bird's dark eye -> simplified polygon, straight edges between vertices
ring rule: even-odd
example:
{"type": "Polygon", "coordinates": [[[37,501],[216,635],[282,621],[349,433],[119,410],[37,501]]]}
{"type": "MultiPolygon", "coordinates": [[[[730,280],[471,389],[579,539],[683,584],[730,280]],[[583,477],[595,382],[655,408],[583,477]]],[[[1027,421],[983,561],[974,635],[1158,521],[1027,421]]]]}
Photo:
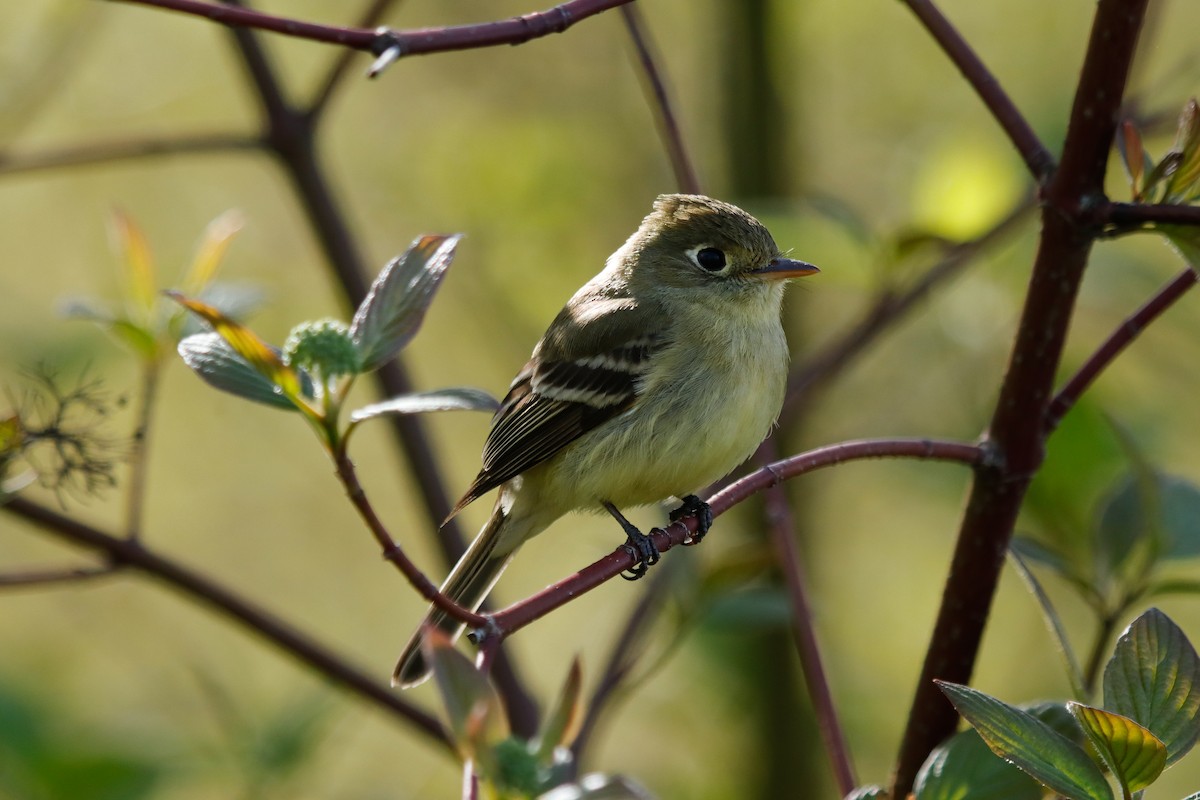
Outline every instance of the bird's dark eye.
{"type": "Polygon", "coordinates": [[[723,269],[726,265],[726,256],[721,250],[711,247],[707,247],[699,250],[696,254],[696,261],[700,267],[708,271],[715,272],[723,269]]]}

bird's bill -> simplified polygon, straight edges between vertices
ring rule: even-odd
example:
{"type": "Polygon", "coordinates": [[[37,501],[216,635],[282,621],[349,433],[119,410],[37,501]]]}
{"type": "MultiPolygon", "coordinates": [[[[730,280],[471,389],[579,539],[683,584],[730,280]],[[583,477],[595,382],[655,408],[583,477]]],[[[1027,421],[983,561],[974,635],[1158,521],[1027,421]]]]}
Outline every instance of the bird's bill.
{"type": "Polygon", "coordinates": [[[782,280],[815,274],[820,271],[817,267],[808,263],[781,257],[772,260],[762,267],[752,270],[748,274],[761,277],[768,280],[782,280]]]}

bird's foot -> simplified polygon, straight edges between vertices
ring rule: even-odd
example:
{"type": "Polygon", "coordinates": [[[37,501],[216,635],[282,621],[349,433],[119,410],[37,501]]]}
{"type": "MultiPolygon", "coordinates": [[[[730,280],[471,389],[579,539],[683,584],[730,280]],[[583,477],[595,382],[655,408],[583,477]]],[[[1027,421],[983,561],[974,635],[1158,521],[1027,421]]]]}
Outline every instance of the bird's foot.
{"type": "Polygon", "coordinates": [[[623,516],[619,510],[609,502],[604,502],[604,507],[621,525],[626,534],[627,538],[624,548],[635,558],[635,562],[629,570],[620,574],[622,578],[632,581],[637,580],[645,576],[650,568],[660,560],[661,554],[651,537],[643,533],[623,516]]]}
{"type": "Polygon", "coordinates": [[[669,513],[669,519],[673,523],[687,516],[695,516],[697,520],[697,529],[683,544],[688,546],[698,544],[710,530],[714,520],[714,516],[710,505],[695,495],[688,495],[683,498],[682,505],[669,513]]]}

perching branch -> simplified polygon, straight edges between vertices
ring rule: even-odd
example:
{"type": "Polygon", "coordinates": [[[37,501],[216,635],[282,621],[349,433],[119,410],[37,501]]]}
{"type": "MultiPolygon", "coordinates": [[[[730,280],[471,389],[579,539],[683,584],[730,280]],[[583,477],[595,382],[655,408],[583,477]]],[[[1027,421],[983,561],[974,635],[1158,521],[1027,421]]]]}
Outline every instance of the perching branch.
{"type": "MultiPolygon", "coordinates": [[[[957,462],[978,468],[989,464],[987,452],[978,445],[954,441],[903,439],[870,439],[845,442],[816,449],[765,466],[718,491],[708,501],[714,516],[718,516],[752,495],[785,480],[819,469],[855,460],[879,458],[908,458],[957,462]]],[[[489,628],[502,639],[634,566],[636,559],[631,549],[622,545],[608,555],[538,593],[491,615],[489,628]]],[[[661,529],[654,529],[649,534],[662,554],[676,546],[690,543],[696,527],[696,518],[687,517],[661,529]]]]}

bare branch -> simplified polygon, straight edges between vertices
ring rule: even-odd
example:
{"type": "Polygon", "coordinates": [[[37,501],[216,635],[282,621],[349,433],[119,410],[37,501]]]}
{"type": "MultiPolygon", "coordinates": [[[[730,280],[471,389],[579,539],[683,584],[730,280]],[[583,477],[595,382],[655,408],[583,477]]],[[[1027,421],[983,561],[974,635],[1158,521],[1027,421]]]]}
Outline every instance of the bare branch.
{"type": "Polygon", "coordinates": [[[1105,232],[1110,236],[1164,224],[1179,225],[1200,225],[1200,207],[1169,204],[1108,203],[1104,208],[1099,222],[1107,226],[1105,232]]]}
{"type": "Polygon", "coordinates": [[[146,573],[173,590],[229,618],[334,682],[419,730],[447,749],[453,751],[453,744],[443,726],[431,715],[402,699],[382,683],[286,622],[210,578],[146,547],[140,542],[109,534],[48,509],[18,496],[0,506],[0,510],[25,520],[56,537],[77,546],[103,554],[115,566],[124,566],[146,573]]]}
{"type": "Polygon", "coordinates": [[[1168,309],[1198,282],[1197,272],[1189,266],[1161,288],[1140,308],[1123,322],[1087,360],[1055,396],[1047,411],[1045,423],[1047,434],[1053,431],[1068,412],[1099,375],[1147,326],[1168,309]]]}
{"type": "Polygon", "coordinates": [[[474,628],[485,626],[488,620],[484,617],[460,606],[438,590],[437,586],[411,561],[391,535],[375,511],[359,481],[353,463],[342,449],[333,455],[338,477],[345,489],[349,500],[356,509],[381,548],[384,558],[398,568],[417,591],[427,600],[454,619],[474,628]]]}
{"type": "Polygon", "coordinates": [[[1039,183],[1049,177],[1056,166],[1052,155],[979,57],[930,0],[904,0],[905,4],[910,8],[979,96],[1020,154],[1031,174],[1039,183]]]}
{"type": "Polygon", "coordinates": [[[217,133],[138,139],[105,143],[88,144],[30,153],[0,152],[0,174],[12,174],[91,165],[116,161],[184,153],[193,154],[257,149],[262,144],[257,137],[231,133],[217,133]]]}
{"type": "MultiPolygon", "coordinates": [[[[714,516],[718,516],[752,495],[784,480],[819,469],[855,460],[878,458],[905,458],[952,461],[974,466],[986,464],[986,452],[977,445],[955,441],[902,439],[872,439],[845,442],[816,449],[768,465],[744,477],[716,493],[708,501],[714,516]]],[[[528,598],[491,615],[492,629],[505,637],[634,566],[636,558],[631,550],[622,545],[608,555],[559,582],[528,598]]],[[[675,546],[691,543],[696,526],[695,517],[686,517],[662,529],[654,529],[649,533],[660,552],[664,553],[675,546]]]]}
{"type": "Polygon", "coordinates": [[[41,587],[49,585],[80,582],[113,574],[119,568],[110,564],[105,566],[54,568],[0,574],[0,589],[41,587]]]}
{"type": "MultiPolygon", "coordinates": [[[[848,796],[857,785],[847,739],[838,716],[813,625],[814,618],[800,556],[795,539],[795,527],[786,492],[781,484],[767,489],[765,500],[769,532],[776,554],[776,561],[784,578],[791,607],[792,630],[808,693],[840,796],[848,796]]],[[[770,439],[766,445],[774,450],[775,440],[770,439]]]]}
{"type": "Polygon", "coordinates": [[[640,10],[634,3],[621,7],[622,16],[638,55],[643,74],[654,99],[654,106],[661,137],[670,159],[679,191],[689,193],[701,193],[701,186],[692,162],[688,155],[676,117],[673,110],[662,74],[640,10]]]}

